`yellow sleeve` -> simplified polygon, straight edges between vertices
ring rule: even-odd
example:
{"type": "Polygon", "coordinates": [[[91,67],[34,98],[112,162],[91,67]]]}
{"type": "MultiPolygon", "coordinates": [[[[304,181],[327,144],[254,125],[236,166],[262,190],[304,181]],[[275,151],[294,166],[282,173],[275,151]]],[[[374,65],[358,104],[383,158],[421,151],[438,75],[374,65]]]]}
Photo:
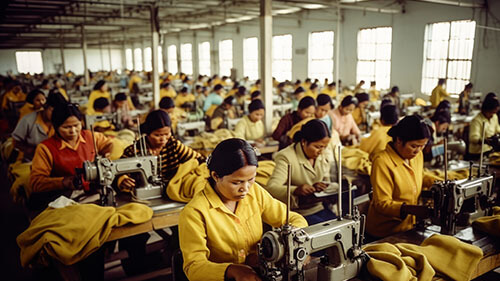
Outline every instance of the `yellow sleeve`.
{"type": "Polygon", "coordinates": [[[127,98],[127,103],[130,111],[131,110],[135,110],[135,106],[134,106],[132,101],[129,95],[127,98]]]}
{"type": "Polygon", "coordinates": [[[245,132],[246,124],[243,117],[236,125],[234,130],[235,134],[235,137],[239,138],[247,140],[246,139],[245,132]]]}
{"type": "Polygon", "coordinates": [[[31,192],[39,192],[57,190],[65,188],[62,183],[63,177],[50,177],[51,172],[52,168],[53,160],[52,156],[48,148],[43,144],[39,144],[36,148],[32,164],[32,168],[30,180],[31,192]]]}
{"type": "Polygon", "coordinates": [[[107,137],[103,134],[99,132],[94,132],[97,149],[99,153],[99,154],[104,155],[109,152],[111,152],[111,151],[113,144],[111,139],[107,137]]]}
{"type": "MultiPolygon", "coordinates": [[[[277,154],[275,160],[276,165],[274,170],[267,184],[266,189],[273,197],[279,200],[283,203],[287,201],[287,191],[286,184],[288,176],[288,172],[287,167],[290,161],[282,154],[277,154]]],[[[296,209],[299,207],[298,202],[298,197],[293,194],[295,190],[298,186],[292,185],[290,186],[291,198],[291,209],[296,209]]]]}
{"type": "Polygon", "coordinates": [[[194,281],[200,280],[215,281],[225,280],[225,274],[227,267],[232,263],[217,263],[209,261],[210,251],[207,245],[207,227],[204,215],[201,211],[188,206],[180,213],[179,224],[179,241],[184,261],[183,268],[185,273],[189,280],[194,281]]]}
{"type": "Polygon", "coordinates": [[[476,117],[476,118],[473,119],[470,125],[469,132],[469,143],[472,144],[479,144],[481,139],[481,135],[483,123],[482,125],[479,119],[481,119],[476,117]]]}
{"type": "Polygon", "coordinates": [[[372,168],[371,177],[371,181],[373,193],[372,205],[378,212],[387,216],[395,217],[400,218],[400,208],[403,203],[399,202],[393,200],[392,195],[394,188],[394,183],[390,173],[390,169],[389,168],[384,161],[390,161],[386,160],[378,156],[374,161],[372,168]]]}
{"type": "Polygon", "coordinates": [[[361,123],[363,120],[361,113],[361,109],[358,107],[356,107],[352,113],[353,118],[355,122],[357,125],[361,124],[361,123]]]}
{"type": "MultiPolygon", "coordinates": [[[[274,198],[265,190],[256,183],[253,188],[256,188],[256,193],[260,198],[262,214],[262,218],[264,222],[274,227],[280,227],[286,223],[286,205],[274,198]]],[[[294,226],[299,228],[303,228],[308,226],[307,222],[303,216],[295,212],[290,212],[290,224],[294,226]]]]}

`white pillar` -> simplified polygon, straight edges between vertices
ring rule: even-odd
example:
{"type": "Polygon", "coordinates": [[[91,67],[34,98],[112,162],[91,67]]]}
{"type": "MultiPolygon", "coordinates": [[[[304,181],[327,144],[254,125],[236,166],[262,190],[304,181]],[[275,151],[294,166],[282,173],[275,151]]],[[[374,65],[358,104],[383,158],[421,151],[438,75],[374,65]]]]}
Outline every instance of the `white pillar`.
{"type": "Polygon", "coordinates": [[[60,50],[61,60],[63,75],[67,74],[66,73],[65,63],[64,50],[64,38],[62,33],[61,32],[60,41],[60,50]]]}
{"type": "Polygon", "coordinates": [[[264,121],[267,134],[272,134],[272,124],[273,106],[272,64],[272,0],[261,0],[260,3],[260,65],[260,76],[262,88],[262,93],[264,98],[265,112],[265,117],[264,121]]]}
{"type": "Polygon", "coordinates": [[[84,79],[85,85],[89,85],[90,81],[87,64],[87,44],[85,36],[84,24],[81,27],[82,51],[83,55],[84,71],[84,79]]]}
{"type": "Polygon", "coordinates": [[[340,31],[341,17],[340,0],[338,0],[337,3],[337,23],[335,35],[334,41],[335,39],[335,78],[337,94],[337,105],[340,104],[341,89],[338,87],[340,86],[338,80],[339,82],[340,77],[339,73],[340,57],[340,31]]]}
{"type": "Polygon", "coordinates": [[[152,42],[151,46],[152,60],[152,71],[153,93],[153,100],[155,109],[159,109],[160,94],[158,57],[159,32],[158,9],[157,5],[151,5],[150,9],[151,15],[151,26],[152,42]]]}
{"type": "Polygon", "coordinates": [[[192,53],[193,71],[193,80],[197,81],[196,80],[199,74],[199,56],[197,35],[195,31],[193,33],[193,44],[192,53]]]}

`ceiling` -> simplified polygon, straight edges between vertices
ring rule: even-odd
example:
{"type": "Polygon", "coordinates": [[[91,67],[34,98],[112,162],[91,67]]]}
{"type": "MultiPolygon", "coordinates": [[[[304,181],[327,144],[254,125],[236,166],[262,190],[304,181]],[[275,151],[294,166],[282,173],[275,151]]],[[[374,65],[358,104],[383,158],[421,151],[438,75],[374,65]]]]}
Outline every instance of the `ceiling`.
{"type": "MultiPolygon", "coordinates": [[[[120,48],[123,43],[137,42],[149,38],[151,30],[151,7],[155,4],[158,8],[158,16],[161,34],[174,33],[184,30],[210,29],[216,26],[251,20],[258,17],[260,0],[152,0],[148,1],[118,0],[3,0],[0,4],[0,49],[13,48],[34,49],[43,48],[81,48],[82,36],[82,28],[89,48],[106,47],[120,48]]],[[[338,4],[343,9],[354,9],[386,13],[398,13],[402,11],[409,0],[272,0],[273,15],[286,17],[312,9],[327,9],[336,8],[338,4]]],[[[484,0],[417,0],[421,2],[432,2],[442,4],[469,7],[482,7],[484,0]]]]}

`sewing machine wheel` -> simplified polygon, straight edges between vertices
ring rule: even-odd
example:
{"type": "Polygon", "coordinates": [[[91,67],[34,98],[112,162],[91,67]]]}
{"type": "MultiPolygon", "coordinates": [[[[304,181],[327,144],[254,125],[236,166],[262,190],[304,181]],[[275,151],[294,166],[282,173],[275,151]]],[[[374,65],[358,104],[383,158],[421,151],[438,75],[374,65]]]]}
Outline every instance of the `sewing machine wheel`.
{"type": "Polygon", "coordinates": [[[275,232],[271,231],[269,231],[264,234],[262,238],[262,242],[261,244],[262,250],[262,254],[265,260],[269,261],[270,262],[276,262],[280,260],[283,256],[284,254],[284,250],[280,243],[279,242],[279,234],[275,232]]]}

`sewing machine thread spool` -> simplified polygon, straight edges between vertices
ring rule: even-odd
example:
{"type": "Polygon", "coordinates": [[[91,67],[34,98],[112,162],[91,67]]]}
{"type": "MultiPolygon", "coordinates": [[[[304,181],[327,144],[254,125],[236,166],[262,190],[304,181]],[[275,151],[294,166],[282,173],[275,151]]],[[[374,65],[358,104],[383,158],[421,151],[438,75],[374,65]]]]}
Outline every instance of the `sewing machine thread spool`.
{"type": "Polygon", "coordinates": [[[287,166],[287,173],[288,171],[287,180],[287,202],[286,221],[286,225],[289,225],[290,207],[291,194],[290,188],[291,190],[291,166],[289,163],[287,166]]]}
{"type": "Polygon", "coordinates": [[[342,146],[340,143],[338,146],[338,183],[339,187],[338,196],[338,220],[342,220],[342,162],[341,164],[342,159],[341,154],[342,146]]]}

